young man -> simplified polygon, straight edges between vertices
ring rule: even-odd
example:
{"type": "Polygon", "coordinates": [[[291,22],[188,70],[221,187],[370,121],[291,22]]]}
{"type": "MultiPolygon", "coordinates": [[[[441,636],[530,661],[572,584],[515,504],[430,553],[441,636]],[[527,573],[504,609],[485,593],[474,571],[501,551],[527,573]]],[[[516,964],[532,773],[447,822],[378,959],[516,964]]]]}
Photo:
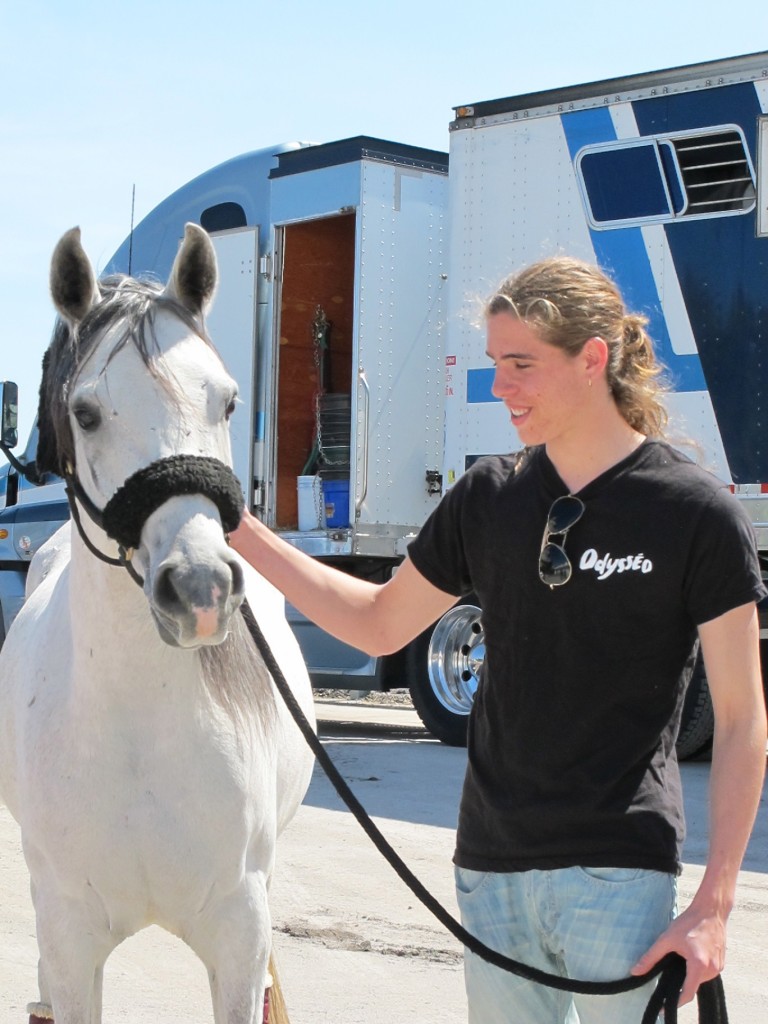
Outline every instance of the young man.
{"type": "MultiPolygon", "coordinates": [[[[468,761],[455,853],[457,892],[465,927],[497,950],[540,969],[583,980],[610,980],[645,971],[671,950],[688,961],[682,1003],[724,966],[726,922],[734,900],[737,875],[759,801],[765,761],[766,725],[760,678],[756,602],[764,595],[750,523],[725,487],[661,440],[666,420],[653,350],[641,318],[627,313],[614,283],[590,265],[562,258],[542,262],[505,281],[486,309],[488,354],[495,367],[494,394],[505,403],[524,448],[518,454],[481,459],[456,483],[424,526],[392,581],[379,587],[334,571],[288,546],[247,513],[231,542],[307,616],[344,641],[377,655],[396,651],[440,617],[462,595],[474,591],[483,609],[487,659],[469,725],[468,761]],[[691,650],[699,639],[717,719],[712,764],[710,850],[703,881],[691,905],[673,921],[684,824],[675,743],[691,650]]],[[[571,996],[521,980],[468,954],[465,962],[470,1024],[530,1021],[591,1024],[640,1021],[649,993],[646,988],[614,998],[571,996]]]]}

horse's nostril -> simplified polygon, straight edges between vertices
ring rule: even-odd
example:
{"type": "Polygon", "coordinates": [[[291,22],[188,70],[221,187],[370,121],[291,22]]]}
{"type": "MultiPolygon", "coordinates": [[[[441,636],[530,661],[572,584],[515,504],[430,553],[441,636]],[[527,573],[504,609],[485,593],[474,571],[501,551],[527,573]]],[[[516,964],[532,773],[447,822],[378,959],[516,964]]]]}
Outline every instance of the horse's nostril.
{"type": "Polygon", "coordinates": [[[173,617],[193,612],[197,614],[202,610],[218,609],[220,613],[225,611],[233,598],[238,604],[245,592],[245,581],[243,569],[236,558],[225,557],[222,561],[211,564],[191,564],[173,559],[158,567],[153,586],[153,597],[156,608],[173,617]]]}
{"type": "Polygon", "coordinates": [[[158,606],[168,611],[181,606],[181,600],[173,579],[175,566],[166,566],[160,570],[157,576],[154,588],[156,601],[158,606]]]}
{"type": "Polygon", "coordinates": [[[233,561],[230,566],[232,581],[232,595],[236,597],[243,595],[245,590],[244,575],[242,568],[238,561],[233,561]]]}

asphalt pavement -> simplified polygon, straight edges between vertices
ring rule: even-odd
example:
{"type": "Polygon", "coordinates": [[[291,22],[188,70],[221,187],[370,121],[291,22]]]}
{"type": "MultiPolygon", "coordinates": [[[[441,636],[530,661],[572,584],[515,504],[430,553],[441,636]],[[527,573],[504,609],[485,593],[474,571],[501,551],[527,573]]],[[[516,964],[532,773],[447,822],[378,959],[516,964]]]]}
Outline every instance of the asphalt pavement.
{"type": "MultiPolygon", "coordinates": [[[[278,965],[293,1024],[460,1024],[466,1020],[460,946],[398,880],[346,809],[317,767],[305,803],[280,841],[271,901],[278,965]]],[[[408,864],[452,913],[455,909],[450,859],[466,752],[441,745],[426,734],[412,709],[355,702],[318,702],[320,734],[334,762],[376,822],[408,864]]],[[[146,1024],[183,1018],[185,1024],[212,1024],[207,978],[202,965],[180,941],[153,927],[124,942],[107,962],[104,991],[104,1024],[146,1024]]],[[[768,942],[768,796],[764,793],[731,921],[725,983],[731,1024],[765,1024],[768,1019],[767,946],[768,942]]],[[[0,807],[0,1024],[26,1024],[25,1003],[35,996],[37,954],[27,876],[17,827],[5,809],[0,807]]],[[[701,878],[706,851],[706,798],[709,764],[689,763],[682,767],[689,832],[680,891],[684,906],[701,878]]],[[[680,1011],[680,1024],[691,1024],[698,1019],[692,1006],[680,1011]]]]}

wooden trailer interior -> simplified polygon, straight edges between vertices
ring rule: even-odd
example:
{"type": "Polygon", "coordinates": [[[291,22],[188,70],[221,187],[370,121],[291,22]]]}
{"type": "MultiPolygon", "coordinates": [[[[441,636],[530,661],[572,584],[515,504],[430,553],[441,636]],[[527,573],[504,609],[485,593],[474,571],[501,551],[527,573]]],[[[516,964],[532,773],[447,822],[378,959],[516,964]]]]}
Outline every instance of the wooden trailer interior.
{"type": "Polygon", "coordinates": [[[305,472],[316,438],[316,400],[321,391],[351,395],[353,332],[355,244],[355,214],[351,213],[288,225],[283,228],[283,266],[279,334],[277,401],[277,429],[275,526],[280,529],[296,529],[298,524],[297,478],[305,472]],[[325,315],[329,324],[326,335],[328,347],[324,354],[324,381],[319,380],[315,323],[319,313],[325,315]]]}

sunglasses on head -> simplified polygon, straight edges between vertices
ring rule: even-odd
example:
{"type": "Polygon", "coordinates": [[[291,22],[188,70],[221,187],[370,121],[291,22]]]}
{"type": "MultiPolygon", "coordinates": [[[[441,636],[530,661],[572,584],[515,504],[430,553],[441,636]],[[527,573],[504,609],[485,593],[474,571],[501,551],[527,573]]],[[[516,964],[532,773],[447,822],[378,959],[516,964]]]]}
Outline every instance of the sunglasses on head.
{"type": "Polygon", "coordinates": [[[563,585],[568,582],[572,574],[572,565],[564,549],[567,533],[581,518],[585,510],[584,503],[575,495],[565,495],[556,499],[550,508],[543,537],[539,559],[539,576],[542,582],[552,588],[563,585]],[[553,543],[551,537],[561,537],[561,543],[553,543]]]}

